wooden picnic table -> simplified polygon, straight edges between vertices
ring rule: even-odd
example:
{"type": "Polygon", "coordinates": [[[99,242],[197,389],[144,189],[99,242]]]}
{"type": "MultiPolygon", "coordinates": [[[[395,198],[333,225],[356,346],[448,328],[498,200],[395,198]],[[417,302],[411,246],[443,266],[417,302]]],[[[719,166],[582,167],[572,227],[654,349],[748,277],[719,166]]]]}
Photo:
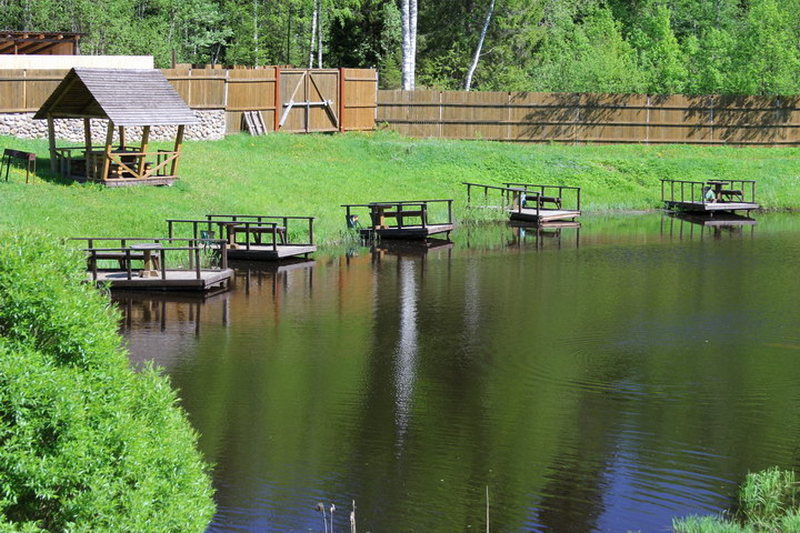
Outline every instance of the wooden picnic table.
{"type": "Polygon", "coordinates": [[[158,243],[139,243],[130,245],[130,250],[142,251],[144,264],[143,270],[140,272],[139,277],[144,278],[155,278],[160,277],[159,268],[160,268],[158,256],[152,254],[153,251],[162,249],[162,245],[158,243]]]}

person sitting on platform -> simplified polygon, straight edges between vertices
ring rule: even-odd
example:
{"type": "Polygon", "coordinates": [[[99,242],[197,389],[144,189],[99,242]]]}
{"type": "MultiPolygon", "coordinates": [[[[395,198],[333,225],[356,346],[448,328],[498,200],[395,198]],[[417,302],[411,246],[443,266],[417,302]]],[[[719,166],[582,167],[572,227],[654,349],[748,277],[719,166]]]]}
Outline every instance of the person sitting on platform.
{"type": "Polygon", "coordinates": [[[704,186],[702,191],[704,200],[707,203],[712,203],[716,202],[716,196],[711,186],[704,186]]]}

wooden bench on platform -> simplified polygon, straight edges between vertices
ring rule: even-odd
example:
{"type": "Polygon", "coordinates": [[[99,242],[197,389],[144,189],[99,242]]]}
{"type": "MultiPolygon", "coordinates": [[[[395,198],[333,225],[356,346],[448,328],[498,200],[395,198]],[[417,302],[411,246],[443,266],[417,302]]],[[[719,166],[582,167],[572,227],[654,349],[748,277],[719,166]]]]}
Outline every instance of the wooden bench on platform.
{"type": "Polygon", "coordinates": [[[363,204],[345,204],[341,205],[346,209],[346,220],[350,229],[358,229],[362,237],[367,238],[403,239],[412,240],[425,239],[433,235],[444,233],[448,236],[454,227],[452,216],[452,200],[448,199],[436,200],[421,200],[378,202],[363,204]],[[359,217],[353,212],[359,210],[367,210],[370,222],[369,227],[362,228],[358,223],[359,217]],[[429,219],[432,205],[443,213],[435,213],[444,219],[444,209],[446,205],[446,219],[432,223],[429,219]]]}
{"type": "Polygon", "coordinates": [[[661,179],[661,198],[666,209],[674,211],[701,213],[712,216],[716,213],[725,212],[734,213],[738,211],[748,212],[760,208],[756,200],[755,180],[725,180],[715,179],[704,182],[700,181],[661,179]]]}
{"type": "Polygon", "coordinates": [[[579,187],[556,185],[548,185],[506,182],[502,186],[476,183],[464,182],[467,187],[468,203],[472,204],[472,188],[483,189],[484,204],[488,203],[489,191],[498,191],[500,195],[500,208],[506,209],[511,220],[530,222],[537,224],[553,221],[574,221],[580,215],[581,191],[579,187]],[[570,207],[565,207],[566,202],[570,207]]]}
{"type": "Polygon", "coordinates": [[[204,291],[227,286],[234,273],[228,266],[225,251],[226,243],[222,240],[179,239],[173,238],[119,238],[96,237],[92,238],[76,238],[70,240],[81,243],[87,257],[88,280],[98,283],[106,283],[113,289],[176,290],[204,291]],[[117,262],[116,266],[101,266],[100,261],[117,262]],[[142,262],[141,268],[134,269],[134,262],[142,262]]]}
{"type": "Polygon", "coordinates": [[[227,255],[229,259],[267,261],[302,256],[306,258],[318,248],[314,243],[313,217],[300,216],[221,214],[207,214],[204,219],[168,219],[168,234],[173,237],[179,226],[190,226],[193,239],[211,235],[226,239],[227,255]],[[292,234],[296,238],[299,233],[301,240],[292,240],[292,234]],[[264,238],[271,235],[271,239],[264,238]]]}

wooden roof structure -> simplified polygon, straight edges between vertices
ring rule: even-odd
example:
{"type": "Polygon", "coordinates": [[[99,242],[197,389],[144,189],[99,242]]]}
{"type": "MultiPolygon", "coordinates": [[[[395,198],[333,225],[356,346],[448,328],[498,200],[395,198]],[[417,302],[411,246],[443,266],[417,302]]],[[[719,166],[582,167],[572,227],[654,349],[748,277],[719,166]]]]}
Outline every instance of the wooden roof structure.
{"type": "Polygon", "coordinates": [[[35,114],[34,119],[59,118],[88,118],[107,119],[117,126],[193,125],[199,122],[191,110],[158,69],[100,69],[74,67],[35,114]]]}
{"type": "Polygon", "coordinates": [[[70,32],[42,32],[14,31],[2,30],[0,34],[0,54],[27,55],[79,55],[79,42],[84,33],[70,32]]]}

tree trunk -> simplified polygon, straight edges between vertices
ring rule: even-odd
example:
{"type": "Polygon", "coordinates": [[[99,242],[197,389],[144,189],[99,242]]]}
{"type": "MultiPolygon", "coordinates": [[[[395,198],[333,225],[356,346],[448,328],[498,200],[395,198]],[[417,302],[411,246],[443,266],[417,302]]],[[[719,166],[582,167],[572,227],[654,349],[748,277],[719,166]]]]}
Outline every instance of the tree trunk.
{"type": "Polygon", "coordinates": [[[403,54],[402,71],[402,86],[403,90],[414,90],[415,86],[415,67],[416,45],[417,23],[417,0],[402,0],[402,27],[403,39],[402,50],[403,54]]]}
{"type": "Polygon", "coordinates": [[[314,5],[312,17],[312,22],[309,53],[308,68],[313,68],[314,55],[314,51],[317,34],[317,27],[319,4],[319,0],[315,0],[314,5]]]}
{"type": "Polygon", "coordinates": [[[317,4],[317,68],[322,68],[323,57],[322,46],[323,35],[322,20],[322,6],[320,0],[316,0],[317,4]]]}
{"type": "Polygon", "coordinates": [[[485,37],[492,18],[495,6],[495,0],[490,0],[490,4],[475,52],[474,56],[466,77],[464,87],[465,91],[470,91],[471,86],[474,73],[477,67],[485,37]]]}
{"type": "Polygon", "coordinates": [[[258,42],[258,19],[257,0],[253,0],[253,27],[254,25],[253,33],[254,49],[253,62],[253,66],[257,66],[259,49],[258,42]]]}

